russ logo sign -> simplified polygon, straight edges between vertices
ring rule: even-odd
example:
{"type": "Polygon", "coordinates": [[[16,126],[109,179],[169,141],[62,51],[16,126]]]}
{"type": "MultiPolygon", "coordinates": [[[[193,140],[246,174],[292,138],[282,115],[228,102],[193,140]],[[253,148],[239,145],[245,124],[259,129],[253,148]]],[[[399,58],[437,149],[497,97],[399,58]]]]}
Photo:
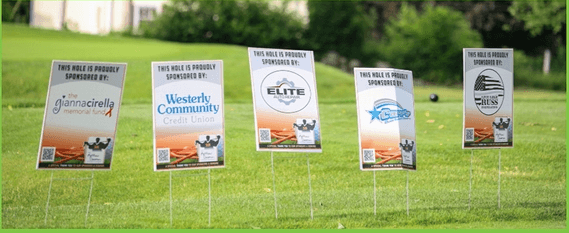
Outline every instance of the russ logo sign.
{"type": "Polygon", "coordinates": [[[276,71],[269,74],[264,78],[261,84],[261,94],[266,104],[274,110],[283,113],[294,113],[302,110],[308,105],[311,99],[311,90],[309,85],[303,77],[293,72],[284,70],[276,71]]]}
{"type": "Polygon", "coordinates": [[[486,69],[481,72],[478,76],[475,82],[474,91],[474,97],[475,103],[479,111],[487,116],[495,114],[500,109],[504,99],[504,85],[502,80],[499,74],[494,70],[490,69],[486,69]]]}

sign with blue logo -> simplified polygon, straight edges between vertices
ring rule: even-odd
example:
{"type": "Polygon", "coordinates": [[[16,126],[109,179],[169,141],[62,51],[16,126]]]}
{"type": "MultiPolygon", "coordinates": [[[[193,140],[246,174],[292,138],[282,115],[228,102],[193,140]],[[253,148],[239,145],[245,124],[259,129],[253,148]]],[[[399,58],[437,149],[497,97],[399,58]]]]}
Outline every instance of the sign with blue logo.
{"type": "Polygon", "coordinates": [[[513,49],[463,49],[464,73],[464,97],[463,114],[464,118],[463,125],[463,138],[462,145],[463,149],[490,148],[513,148],[513,49]]]}
{"type": "Polygon", "coordinates": [[[416,143],[414,113],[413,84],[413,79],[411,71],[388,68],[354,68],[356,92],[360,153],[360,170],[416,170],[416,143]]]}
{"type": "Polygon", "coordinates": [[[224,113],[223,106],[224,102],[223,87],[223,62],[219,60],[204,61],[152,62],[154,139],[154,171],[160,171],[211,168],[221,168],[225,167],[224,142],[224,113]]]}

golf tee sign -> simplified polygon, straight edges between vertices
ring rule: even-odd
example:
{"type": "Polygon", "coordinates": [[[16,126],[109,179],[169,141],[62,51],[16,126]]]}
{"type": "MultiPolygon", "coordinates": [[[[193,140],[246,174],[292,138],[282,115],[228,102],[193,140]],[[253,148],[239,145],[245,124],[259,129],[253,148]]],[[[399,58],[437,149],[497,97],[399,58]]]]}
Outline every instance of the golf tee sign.
{"type": "Polygon", "coordinates": [[[153,109],[154,151],[154,171],[208,168],[221,168],[225,166],[225,153],[224,117],[223,72],[222,61],[217,60],[213,61],[190,61],[168,62],[152,62],[153,109]]]}
{"type": "Polygon", "coordinates": [[[464,86],[463,123],[463,149],[468,148],[513,148],[513,49],[463,49],[463,55],[464,78],[463,82],[464,86]]]}
{"type": "Polygon", "coordinates": [[[66,61],[53,61],[51,71],[37,161],[36,169],[110,169],[112,160],[119,112],[127,64],[123,63],[88,62],[66,61]]]}
{"type": "Polygon", "coordinates": [[[314,66],[313,51],[254,48],[248,48],[254,107],[257,151],[317,152],[321,152],[321,144],[320,123],[314,66]]]}
{"type": "Polygon", "coordinates": [[[416,170],[416,145],[413,82],[413,76],[411,71],[387,68],[354,68],[354,73],[356,93],[359,142],[360,170],[416,170]]]}

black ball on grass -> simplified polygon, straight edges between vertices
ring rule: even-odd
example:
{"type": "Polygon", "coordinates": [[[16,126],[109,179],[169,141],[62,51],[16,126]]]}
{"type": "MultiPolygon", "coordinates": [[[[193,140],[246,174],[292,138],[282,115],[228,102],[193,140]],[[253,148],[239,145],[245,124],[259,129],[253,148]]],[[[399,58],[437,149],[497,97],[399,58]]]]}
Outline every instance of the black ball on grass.
{"type": "Polygon", "coordinates": [[[437,102],[438,100],[438,95],[437,95],[433,93],[434,94],[429,95],[431,96],[429,97],[432,102],[437,102]]]}

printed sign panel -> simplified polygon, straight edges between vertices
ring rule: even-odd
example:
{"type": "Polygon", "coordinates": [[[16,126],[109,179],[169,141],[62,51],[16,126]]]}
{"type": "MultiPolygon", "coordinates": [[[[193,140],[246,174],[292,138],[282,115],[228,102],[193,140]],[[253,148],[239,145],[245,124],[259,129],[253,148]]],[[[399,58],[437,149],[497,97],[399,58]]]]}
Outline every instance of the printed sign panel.
{"type": "Polygon", "coordinates": [[[321,152],[321,140],[320,125],[313,53],[312,51],[253,48],[249,48],[249,57],[254,107],[257,151],[317,152],[321,152]]]}
{"type": "Polygon", "coordinates": [[[177,62],[152,62],[153,95],[154,143],[154,170],[159,171],[188,169],[213,168],[221,168],[225,167],[224,158],[224,117],[223,72],[222,61],[181,61],[177,62]]]}
{"type": "Polygon", "coordinates": [[[53,61],[51,71],[42,131],[39,148],[37,164],[36,169],[110,169],[112,158],[119,112],[127,64],[123,63],[112,63],[65,61],[53,61]]]}
{"type": "Polygon", "coordinates": [[[464,82],[463,135],[463,149],[468,148],[474,149],[487,148],[513,148],[513,49],[463,49],[464,75],[464,82]]]}
{"type": "Polygon", "coordinates": [[[356,93],[359,139],[360,170],[416,170],[416,145],[413,82],[413,76],[411,71],[388,68],[354,68],[354,73],[356,93]]]}

